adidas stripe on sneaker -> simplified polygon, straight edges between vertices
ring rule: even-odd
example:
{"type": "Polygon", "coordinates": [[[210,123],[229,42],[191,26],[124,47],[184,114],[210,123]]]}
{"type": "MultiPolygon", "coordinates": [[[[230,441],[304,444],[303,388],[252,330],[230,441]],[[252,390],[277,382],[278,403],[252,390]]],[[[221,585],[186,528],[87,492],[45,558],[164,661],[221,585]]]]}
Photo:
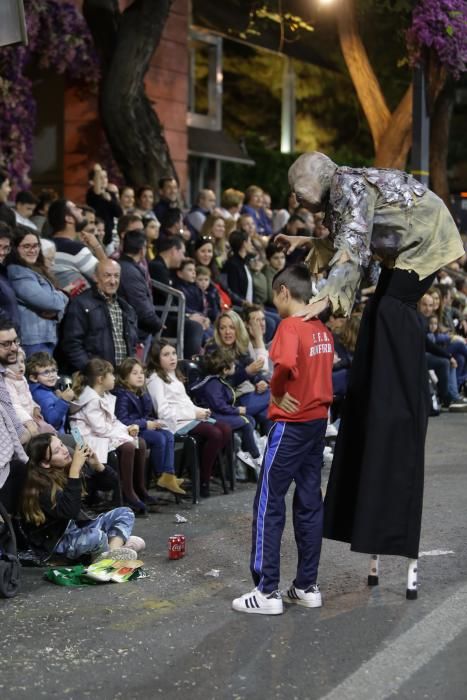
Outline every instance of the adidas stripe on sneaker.
{"type": "Polygon", "coordinates": [[[279,591],[275,591],[272,593],[264,594],[256,588],[250,592],[232,601],[232,608],[236,611],[246,613],[260,614],[277,615],[283,613],[283,603],[281,595],[279,591]]]}
{"type": "Polygon", "coordinates": [[[314,584],[305,590],[299,589],[292,585],[288,590],[282,593],[282,597],[285,602],[297,604],[305,607],[316,608],[322,606],[322,599],[320,590],[318,585],[314,584]]]}

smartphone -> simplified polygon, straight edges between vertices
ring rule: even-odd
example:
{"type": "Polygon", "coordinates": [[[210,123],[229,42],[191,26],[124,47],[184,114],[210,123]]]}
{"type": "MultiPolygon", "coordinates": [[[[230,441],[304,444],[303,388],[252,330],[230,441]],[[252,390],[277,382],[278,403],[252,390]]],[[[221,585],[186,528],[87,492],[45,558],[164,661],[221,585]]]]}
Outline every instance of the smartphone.
{"type": "Polygon", "coordinates": [[[79,448],[83,448],[85,444],[81,433],[78,427],[74,426],[72,426],[70,431],[73,438],[77,447],[79,448]]]}

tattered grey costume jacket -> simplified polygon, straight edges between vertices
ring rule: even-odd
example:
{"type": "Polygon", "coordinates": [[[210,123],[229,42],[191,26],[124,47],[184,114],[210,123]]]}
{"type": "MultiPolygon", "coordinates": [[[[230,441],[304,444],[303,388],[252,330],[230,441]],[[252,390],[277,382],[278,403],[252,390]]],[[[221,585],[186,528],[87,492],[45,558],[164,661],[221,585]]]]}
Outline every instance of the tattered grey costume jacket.
{"type": "Polygon", "coordinates": [[[341,311],[346,315],[350,313],[363,272],[373,254],[381,259],[383,265],[414,271],[422,280],[443,266],[461,257],[464,253],[463,243],[454,221],[442,200],[411,176],[401,171],[388,169],[339,167],[336,171],[331,182],[330,197],[325,216],[325,224],[331,233],[327,239],[314,239],[313,246],[307,259],[311,272],[315,273],[329,266],[328,280],[313,301],[328,297],[334,312],[341,311]]]}

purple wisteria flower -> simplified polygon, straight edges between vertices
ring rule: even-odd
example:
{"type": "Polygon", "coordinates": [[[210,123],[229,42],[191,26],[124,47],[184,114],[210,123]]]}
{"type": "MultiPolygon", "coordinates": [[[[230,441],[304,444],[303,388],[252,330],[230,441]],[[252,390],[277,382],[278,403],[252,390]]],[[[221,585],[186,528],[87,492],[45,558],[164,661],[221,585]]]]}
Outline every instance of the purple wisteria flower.
{"type": "Polygon", "coordinates": [[[445,67],[448,72],[458,79],[461,73],[465,72],[467,63],[467,0],[421,0],[415,8],[412,17],[412,25],[406,35],[409,54],[412,64],[418,64],[421,60],[425,49],[432,49],[436,54],[441,65],[445,67]]]}
{"type": "Polygon", "coordinates": [[[82,16],[72,3],[58,0],[24,0],[29,46],[13,46],[0,48],[0,164],[7,168],[12,182],[16,188],[28,187],[29,181],[28,175],[32,160],[33,135],[35,126],[36,105],[32,95],[32,81],[24,75],[27,67],[34,62],[39,68],[52,69],[66,77],[71,82],[79,82],[95,90],[99,76],[98,60],[88,28],[82,16]]]}

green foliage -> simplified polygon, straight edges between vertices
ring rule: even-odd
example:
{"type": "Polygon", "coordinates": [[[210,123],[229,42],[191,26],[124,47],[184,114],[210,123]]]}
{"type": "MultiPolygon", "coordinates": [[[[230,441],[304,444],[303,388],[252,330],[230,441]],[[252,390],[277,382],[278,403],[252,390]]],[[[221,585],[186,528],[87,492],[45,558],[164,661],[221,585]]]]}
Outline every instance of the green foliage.
{"type": "MultiPolygon", "coordinates": [[[[296,80],[297,115],[296,122],[296,148],[301,151],[320,150],[327,152],[337,152],[344,147],[354,155],[353,162],[360,159],[371,160],[372,146],[367,127],[351,82],[346,73],[339,74],[310,64],[294,61],[296,80]]],[[[224,128],[238,140],[255,136],[264,149],[280,149],[280,137],[283,58],[279,55],[258,51],[227,40],[224,44],[224,96],[223,100],[224,128]]]]}

